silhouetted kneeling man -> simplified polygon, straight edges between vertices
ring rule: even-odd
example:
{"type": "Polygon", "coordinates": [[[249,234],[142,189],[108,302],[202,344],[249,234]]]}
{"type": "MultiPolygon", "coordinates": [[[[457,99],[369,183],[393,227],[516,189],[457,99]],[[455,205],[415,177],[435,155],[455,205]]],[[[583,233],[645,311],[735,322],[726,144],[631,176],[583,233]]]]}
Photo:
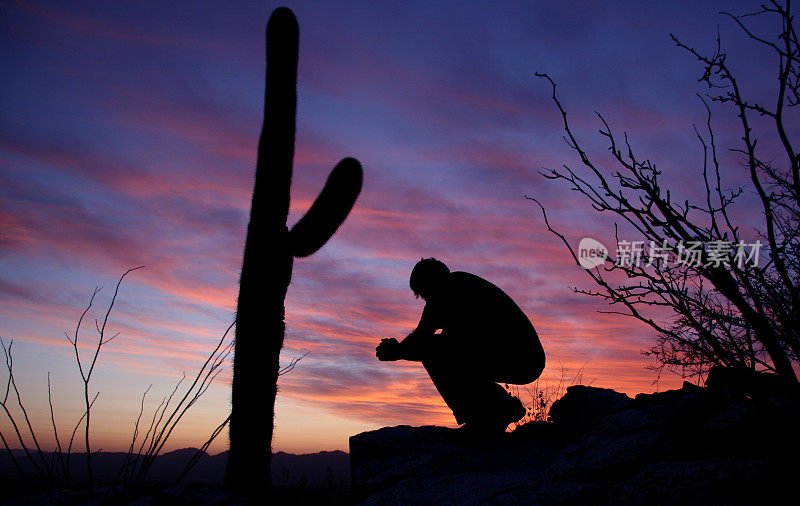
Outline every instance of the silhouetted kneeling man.
{"type": "Polygon", "coordinates": [[[544,352],[533,325],[516,303],[498,287],[476,275],[464,272],[450,272],[446,264],[429,257],[417,263],[411,273],[410,286],[415,295],[424,299],[426,303],[418,327],[401,342],[393,338],[382,340],[375,352],[380,361],[390,361],[402,359],[422,362],[436,387],[460,424],[466,429],[482,432],[503,432],[508,424],[524,417],[525,410],[518,398],[511,396],[499,383],[524,384],[537,380],[545,365],[544,352]]]}

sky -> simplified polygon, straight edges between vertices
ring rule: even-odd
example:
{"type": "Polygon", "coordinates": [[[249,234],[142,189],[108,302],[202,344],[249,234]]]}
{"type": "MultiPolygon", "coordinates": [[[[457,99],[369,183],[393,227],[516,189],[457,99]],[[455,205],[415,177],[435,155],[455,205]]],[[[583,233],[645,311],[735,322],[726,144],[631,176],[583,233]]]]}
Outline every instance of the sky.
{"type": "MultiPolygon", "coordinates": [[[[353,211],[336,235],[316,255],[296,261],[286,301],[286,336],[281,363],[308,354],[279,381],[274,450],[301,453],[348,448],[349,435],[395,424],[457,426],[419,363],[377,361],[373,349],[383,337],[401,338],[414,329],[423,305],[407,288],[411,267],[422,257],[436,257],[452,268],[484,276],[510,294],[535,324],[548,357],[541,388],[578,382],[634,394],[679,387],[683,378],[646,369],[654,363],[640,352],[655,342],[655,332],[630,318],[602,313],[603,301],[572,292],[572,287],[592,288],[589,277],[545,226],[539,208],[524,196],[540,199],[554,225],[575,245],[585,236],[612,245],[613,219],[596,213],[579,194],[538,174],[541,169],[579,166],[579,158],[566,144],[548,83],[533,74],[546,71],[554,80],[576,133],[593,156],[605,164],[607,153],[596,112],[601,112],[617,133],[627,132],[638,154],[657,162],[675,195],[691,199],[702,195],[702,152],[691,125],[705,124],[699,63],[671,42],[669,32],[706,53],[713,49],[717,29],[747,92],[767,98],[774,60],[750,43],[720,11],[751,12],[758,2],[611,1],[446,2],[288,2],[300,24],[297,133],[289,224],[296,222],[318,194],[333,166],[344,156],[355,156],[364,167],[364,187],[353,211]]],[[[82,415],[82,381],[68,340],[95,287],[102,285],[80,335],[82,360],[89,361],[96,317],[102,319],[120,275],[131,267],[147,266],[126,276],[107,327],[120,335],[101,349],[89,392],[100,392],[91,413],[94,449],[126,450],[141,405],[146,421],[184,373],[192,377],[233,320],[263,108],[264,26],[275,2],[48,2],[11,0],[0,7],[0,338],[13,345],[15,379],[43,447],[53,448],[46,380],[50,373],[55,420],[62,440],[82,415]]],[[[164,449],[200,446],[229,412],[230,360],[211,387],[182,420],[164,449]]],[[[731,111],[715,106],[713,116],[720,146],[734,147],[738,135],[731,111]]],[[[744,181],[745,173],[733,153],[722,152],[725,180],[731,188],[744,181]]],[[[754,215],[747,194],[735,212],[746,222],[754,215]]],[[[224,451],[227,439],[222,435],[209,450],[224,451]]],[[[9,422],[1,420],[0,431],[10,434],[9,422]]]]}

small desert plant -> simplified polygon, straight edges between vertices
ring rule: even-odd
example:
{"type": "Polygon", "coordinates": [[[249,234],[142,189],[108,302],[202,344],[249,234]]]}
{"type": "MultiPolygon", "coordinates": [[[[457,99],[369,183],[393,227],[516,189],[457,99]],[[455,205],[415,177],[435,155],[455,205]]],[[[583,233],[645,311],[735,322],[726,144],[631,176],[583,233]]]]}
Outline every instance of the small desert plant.
{"type": "MultiPolygon", "coordinates": [[[[0,399],[0,408],[9,421],[13,434],[11,441],[0,430],[0,438],[20,477],[27,477],[20,462],[11,448],[12,443],[19,446],[31,467],[39,478],[49,482],[67,484],[74,482],[77,474],[71,465],[79,429],[84,428],[81,432],[85,454],[86,483],[91,487],[95,481],[92,461],[98,450],[94,451],[91,442],[91,413],[100,392],[92,392],[91,379],[103,348],[120,334],[107,335],[107,328],[123,279],[131,272],[142,267],[128,269],[119,279],[112,298],[101,320],[95,320],[96,337],[87,358],[81,354],[82,329],[100,288],[95,289],[79,318],[74,333],[65,335],[72,347],[83,388],[83,413],[72,428],[69,440],[63,445],[56,421],[51,389],[51,373],[47,374],[48,400],[52,430],[55,442],[55,450],[48,453],[41,448],[36,427],[30,418],[14,376],[13,340],[7,344],[0,338],[6,364],[7,375],[5,391],[0,399]]],[[[235,322],[226,330],[194,377],[192,383],[181,393],[181,386],[187,378],[184,373],[168,396],[164,398],[154,411],[145,434],[141,436],[140,426],[144,415],[145,401],[152,385],[145,390],[134,426],[128,451],[114,481],[125,486],[140,485],[145,479],[152,465],[183,416],[208,389],[221,370],[232,350],[233,344],[229,334],[235,322]]],[[[228,422],[227,418],[212,434],[200,451],[205,451],[228,422]]],[[[282,369],[281,373],[290,371],[302,357],[282,369]]],[[[187,473],[197,459],[192,459],[179,479],[187,473]]]]}
{"type": "Polygon", "coordinates": [[[549,379],[542,376],[534,382],[528,385],[513,385],[507,384],[503,385],[509,393],[521,399],[526,409],[525,417],[509,426],[513,430],[529,422],[541,422],[548,421],[550,408],[554,402],[562,397],[566,392],[567,387],[584,384],[583,372],[586,364],[584,362],[574,374],[570,374],[569,370],[565,365],[561,364],[559,371],[553,379],[549,379]]]}

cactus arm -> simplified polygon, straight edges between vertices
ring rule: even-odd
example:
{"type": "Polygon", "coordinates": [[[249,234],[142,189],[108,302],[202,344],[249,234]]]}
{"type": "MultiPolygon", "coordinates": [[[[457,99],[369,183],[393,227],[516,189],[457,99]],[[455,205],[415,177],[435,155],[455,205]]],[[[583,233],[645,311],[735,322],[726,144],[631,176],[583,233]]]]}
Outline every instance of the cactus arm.
{"type": "Polygon", "coordinates": [[[308,211],[294,226],[289,233],[290,251],[294,257],[305,257],[311,255],[323,246],[336,231],[346,218],[353,206],[360,192],[363,179],[362,168],[358,161],[352,158],[344,158],[332,171],[323,189],[308,211]]]}

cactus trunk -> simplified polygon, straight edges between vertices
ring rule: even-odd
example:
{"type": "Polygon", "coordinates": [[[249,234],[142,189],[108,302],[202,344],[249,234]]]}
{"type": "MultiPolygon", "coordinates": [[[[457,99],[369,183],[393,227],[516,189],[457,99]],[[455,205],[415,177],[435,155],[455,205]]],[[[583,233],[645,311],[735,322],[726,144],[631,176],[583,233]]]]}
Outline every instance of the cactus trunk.
{"type": "Polygon", "coordinates": [[[253,500],[266,495],[270,479],[270,464],[280,352],[283,345],[285,326],[284,300],[291,280],[293,259],[311,255],[326,243],[346,218],[361,190],[362,172],[360,164],[354,158],[344,158],[333,170],[320,195],[303,218],[289,231],[286,224],[289,209],[295,134],[297,62],[299,37],[297,22],[292,12],[286,8],[278,8],[273,12],[267,25],[267,63],[264,118],[258,149],[257,168],[241,274],[237,313],[229,435],[230,449],[226,478],[227,485],[253,500]]]}
{"type": "Polygon", "coordinates": [[[286,218],[288,214],[294,149],[298,36],[297,22],[289,9],[278,9],[273,13],[267,26],[267,63],[264,118],[258,149],[258,157],[250,218],[244,252],[237,309],[230,428],[230,452],[225,481],[233,488],[249,495],[259,493],[258,488],[269,482],[271,447],[280,352],[284,337],[284,300],[291,277],[293,259],[287,238],[286,218]]]}

